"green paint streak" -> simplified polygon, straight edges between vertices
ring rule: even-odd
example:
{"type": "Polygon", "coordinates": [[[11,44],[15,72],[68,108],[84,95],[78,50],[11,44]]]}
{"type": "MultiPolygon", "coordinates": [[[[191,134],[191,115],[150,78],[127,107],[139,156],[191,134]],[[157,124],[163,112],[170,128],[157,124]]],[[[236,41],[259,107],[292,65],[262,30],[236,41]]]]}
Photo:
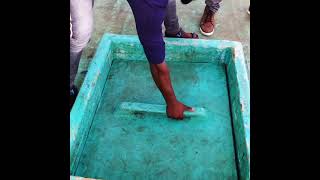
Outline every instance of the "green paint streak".
{"type": "Polygon", "coordinates": [[[173,85],[178,99],[189,105],[205,109],[205,116],[188,117],[183,121],[176,121],[166,118],[163,112],[159,114],[148,111],[122,111],[121,104],[125,102],[131,102],[158,105],[165,105],[164,100],[152,80],[148,65],[141,46],[136,36],[122,36],[106,34],[101,41],[71,114],[71,159],[71,174],[88,177],[107,179],[225,179],[249,179],[250,131],[249,126],[250,122],[249,89],[241,44],[236,42],[177,39],[166,39],[166,59],[171,70],[173,85]],[[234,129],[235,141],[233,143],[232,130],[234,129]],[[240,172],[236,172],[236,163],[239,167],[240,172]],[[235,160],[235,153],[239,159],[235,160]],[[230,126],[232,121],[235,127],[230,126]],[[228,94],[229,88],[230,98],[228,94]]]}

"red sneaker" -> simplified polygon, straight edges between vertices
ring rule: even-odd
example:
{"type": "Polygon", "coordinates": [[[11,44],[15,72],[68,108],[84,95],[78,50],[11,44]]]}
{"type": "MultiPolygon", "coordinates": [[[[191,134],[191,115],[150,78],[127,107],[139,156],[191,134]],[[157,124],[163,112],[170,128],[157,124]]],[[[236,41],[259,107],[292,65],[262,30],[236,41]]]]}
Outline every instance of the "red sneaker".
{"type": "Polygon", "coordinates": [[[211,36],[214,32],[215,22],[214,17],[214,13],[210,10],[208,6],[206,6],[204,10],[203,16],[202,16],[200,24],[200,31],[203,35],[207,36],[211,36]]]}

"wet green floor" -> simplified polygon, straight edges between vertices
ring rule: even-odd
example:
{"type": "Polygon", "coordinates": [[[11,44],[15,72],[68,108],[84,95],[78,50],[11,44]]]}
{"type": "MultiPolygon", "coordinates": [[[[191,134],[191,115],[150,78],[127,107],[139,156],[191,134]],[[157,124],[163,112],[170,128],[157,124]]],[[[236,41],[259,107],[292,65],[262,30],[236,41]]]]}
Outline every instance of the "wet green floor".
{"type": "Polygon", "coordinates": [[[134,61],[114,60],[110,69],[100,103],[95,114],[91,128],[78,166],[75,175],[86,177],[101,178],[107,180],[132,179],[237,179],[237,175],[235,162],[227,85],[226,79],[225,66],[218,63],[202,63],[168,62],[171,72],[173,85],[179,100],[195,107],[202,107],[206,109],[206,117],[196,118],[189,118],[182,121],[171,120],[160,114],[144,113],[134,113],[124,116],[118,113],[121,102],[133,102],[155,104],[166,104],[152,79],[147,61],[134,61]]]}

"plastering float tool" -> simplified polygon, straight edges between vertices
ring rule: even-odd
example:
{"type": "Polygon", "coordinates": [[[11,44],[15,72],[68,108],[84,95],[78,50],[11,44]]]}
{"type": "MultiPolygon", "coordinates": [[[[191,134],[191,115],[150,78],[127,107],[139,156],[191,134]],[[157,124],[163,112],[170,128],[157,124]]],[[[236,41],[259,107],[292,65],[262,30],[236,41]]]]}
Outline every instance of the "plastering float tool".
{"type": "MultiPolygon", "coordinates": [[[[158,114],[162,114],[166,115],[166,105],[147,104],[145,103],[126,102],[124,102],[120,104],[120,108],[122,111],[135,112],[153,113],[158,114]]],[[[199,108],[193,108],[196,110],[193,112],[185,111],[184,114],[185,117],[201,117],[206,116],[206,110],[203,108],[197,107],[199,108]]]]}

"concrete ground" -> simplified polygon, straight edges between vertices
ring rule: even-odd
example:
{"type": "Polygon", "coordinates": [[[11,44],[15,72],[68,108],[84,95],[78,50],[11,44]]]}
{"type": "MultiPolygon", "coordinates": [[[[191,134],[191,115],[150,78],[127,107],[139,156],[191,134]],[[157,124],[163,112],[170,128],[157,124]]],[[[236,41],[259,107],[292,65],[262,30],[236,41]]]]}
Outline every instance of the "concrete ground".
{"type": "MultiPolygon", "coordinates": [[[[201,35],[199,28],[199,24],[205,5],[204,0],[196,0],[187,5],[181,4],[180,0],[177,0],[177,12],[179,19],[180,26],[187,32],[194,32],[198,33],[200,38],[205,39],[215,39],[239,41],[242,43],[244,50],[245,57],[247,65],[249,80],[250,78],[250,16],[246,13],[250,3],[250,0],[222,0],[221,7],[216,16],[216,27],[215,32],[212,36],[208,37],[201,35]]],[[[82,56],[75,84],[77,84],[79,88],[86,74],[89,64],[95,52],[101,37],[107,32],[118,34],[136,34],[135,23],[131,10],[126,0],[95,0],[94,9],[94,18],[95,22],[94,29],[91,40],[89,43],[82,56]]]]}

